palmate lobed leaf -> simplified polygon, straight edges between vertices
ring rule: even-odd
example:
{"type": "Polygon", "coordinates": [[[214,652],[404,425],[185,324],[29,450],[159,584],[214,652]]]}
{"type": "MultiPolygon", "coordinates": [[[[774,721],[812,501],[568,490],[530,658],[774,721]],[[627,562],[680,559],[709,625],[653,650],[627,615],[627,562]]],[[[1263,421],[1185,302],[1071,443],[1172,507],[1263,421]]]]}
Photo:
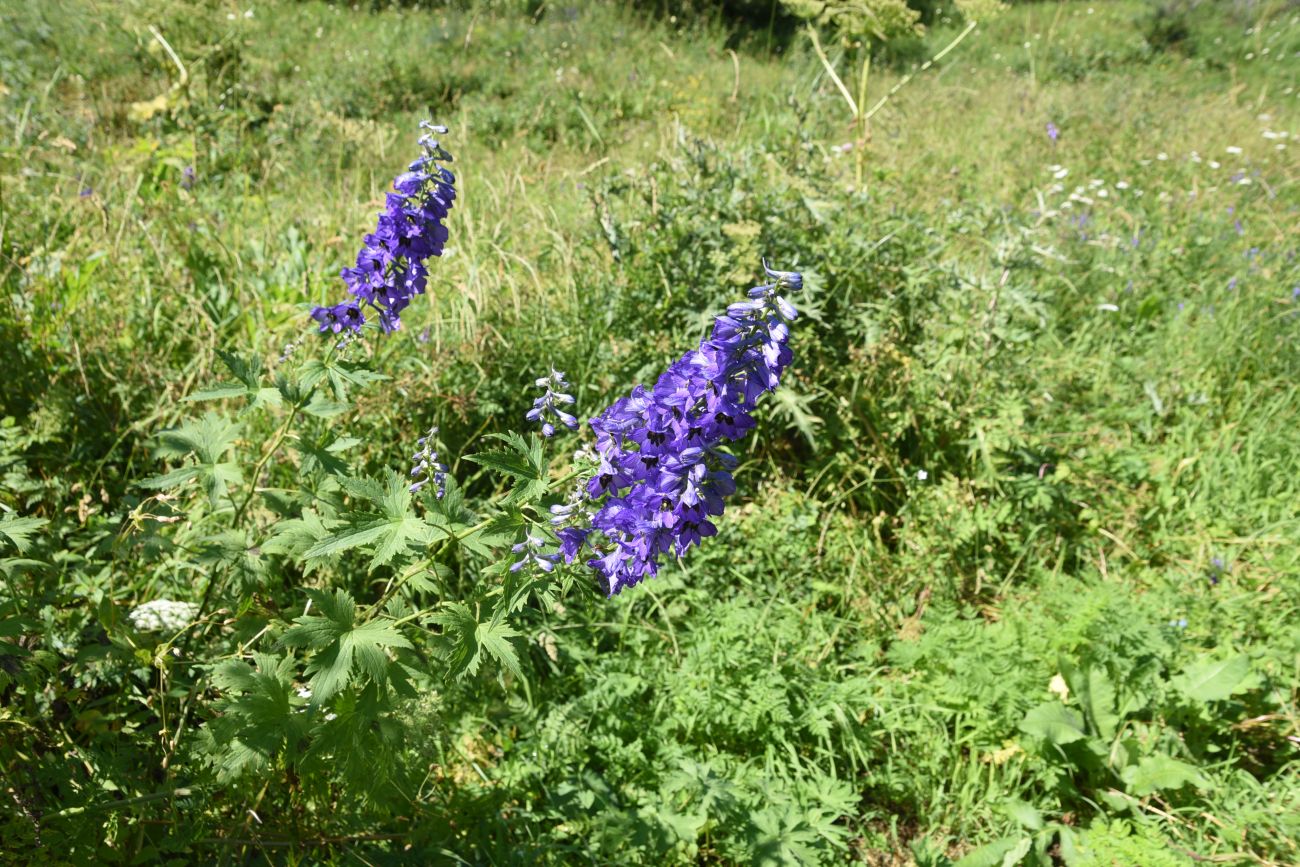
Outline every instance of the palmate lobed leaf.
{"type": "Polygon", "coordinates": [[[480,622],[465,604],[451,602],[430,618],[444,628],[443,634],[449,645],[448,652],[452,675],[459,679],[476,674],[480,668],[485,655],[492,658],[505,669],[518,677],[523,676],[518,654],[510,640],[520,634],[501,619],[495,618],[480,622]]]}
{"type": "Polygon", "coordinates": [[[469,456],[465,459],[516,479],[516,484],[505,501],[506,505],[536,501],[550,489],[547,481],[548,467],[539,441],[535,438],[527,440],[515,432],[504,434],[495,434],[491,436],[506,443],[507,449],[488,451],[469,456]]]}
{"type": "Polygon", "coordinates": [[[216,352],[237,381],[220,383],[189,395],[184,399],[188,402],[242,398],[249,401],[244,412],[261,407],[278,406],[282,403],[282,395],[278,389],[262,385],[263,366],[260,358],[253,356],[246,359],[224,349],[216,352]]]}
{"type": "Polygon", "coordinates": [[[411,510],[411,499],[406,480],[390,469],[384,484],[372,479],[345,479],[340,481],[349,494],[376,507],[379,514],[373,509],[363,509],[345,519],[343,527],[320,539],[303,553],[307,561],[321,561],[357,547],[371,546],[373,550],[370,570],[389,564],[412,544],[426,545],[447,537],[452,531],[445,527],[422,519],[411,510]]]}
{"type": "Polygon", "coordinates": [[[381,621],[370,621],[356,624],[356,602],[341,588],[331,593],[309,589],[308,594],[323,614],[319,615],[306,614],[297,618],[281,639],[281,646],[302,647],[316,652],[304,671],[309,675],[313,702],[318,704],[326,701],[351,683],[356,666],[374,682],[386,682],[392,661],[386,652],[386,648],[411,648],[411,643],[391,624],[381,621]]]}

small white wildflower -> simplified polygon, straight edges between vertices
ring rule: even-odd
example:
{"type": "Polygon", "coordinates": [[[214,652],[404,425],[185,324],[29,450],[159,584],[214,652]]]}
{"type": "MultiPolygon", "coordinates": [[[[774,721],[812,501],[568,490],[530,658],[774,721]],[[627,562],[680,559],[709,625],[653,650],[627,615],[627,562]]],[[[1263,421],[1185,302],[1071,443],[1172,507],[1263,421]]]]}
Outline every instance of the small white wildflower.
{"type": "Polygon", "coordinates": [[[305,687],[301,687],[296,690],[298,697],[305,699],[310,699],[312,695],[311,689],[305,687]]]}
{"type": "Polygon", "coordinates": [[[337,718],[337,713],[329,712],[324,715],[324,719],[327,721],[332,721],[337,718]]]}
{"type": "Polygon", "coordinates": [[[928,479],[928,475],[927,471],[923,469],[919,469],[916,474],[916,478],[920,481],[925,481],[928,479]]]}
{"type": "Polygon", "coordinates": [[[175,632],[184,629],[198,614],[199,606],[193,603],[162,599],[149,602],[135,608],[129,613],[128,618],[137,630],[146,632],[157,631],[168,631],[175,632]]]}
{"type": "Polygon", "coordinates": [[[1118,312],[1120,308],[1116,305],[1111,303],[1103,303],[1098,305],[1097,309],[1102,311],[1113,312],[1118,312]]]}
{"type": "Polygon", "coordinates": [[[1214,160],[1210,160],[1208,164],[1211,169],[1217,169],[1221,167],[1221,163],[1214,160]]]}
{"type": "Polygon", "coordinates": [[[1115,184],[1116,189],[1121,190],[1125,190],[1129,188],[1129,182],[1121,180],[1115,184]]]}
{"type": "Polygon", "coordinates": [[[1058,180],[1065,178],[1069,173],[1069,169],[1064,167],[1060,167],[1054,172],[1053,177],[1058,180]]]}
{"type": "Polygon", "coordinates": [[[1164,152],[1157,153],[1157,160],[1164,161],[1168,161],[1168,154],[1164,152]]]}
{"type": "Polygon", "coordinates": [[[1229,146],[1225,149],[1227,153],[1233,155],[1239,155],[1243,152],[1241,148],[1236,146],[1229,146]]]}

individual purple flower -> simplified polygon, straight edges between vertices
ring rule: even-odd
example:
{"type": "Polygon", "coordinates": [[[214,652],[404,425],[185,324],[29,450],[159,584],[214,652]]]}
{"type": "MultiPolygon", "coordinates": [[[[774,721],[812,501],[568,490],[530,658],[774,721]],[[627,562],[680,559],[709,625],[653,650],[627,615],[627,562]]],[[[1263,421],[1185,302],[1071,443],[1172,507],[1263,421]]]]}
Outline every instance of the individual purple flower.
{"type": "MultiPolygon", "coordinates": [[[[415,295],[424,294],[428,278],[427,259],[442,254],[448,235],[444,221],[456,198],[455,177],[451,171],[438,163],[451,161],[451,156],[431,135],[425,134],[418,139],[422,152],[393,183],[394,192],[387,193],[385,209],[379,214],[375,230],[365,236],[354,266],[342,269],[341,275],[353,299],[332,308],[315,307],[310,315],[319,323],[322,334],[338,330],[340,308],[349,308],[343,327],[358,333],[366,321],[366,309],[376,312],[382,331],[390,332],[400,328],[400,315],[415,295]]],[[[423,121],[420,128],[440,134],[446,132],[446,128],[423,121]]]]}
{"type": "Polygon", "coordinates": [[[552,368],[550,374],[535,381],[536,387],[545,389],[544,394],[535,400],[532,408],[526,414],[527,420],[534,422],[542,421],[542,434],[548,438],[554,434],[555,428],[548,417],[553,416],[572,431],[578,429],[578,419],[567,411],[560,409],[560,405],[570,405],[574,403],[574,397],[562,390],[568,387],[564,374],[552,368]]]}
{"type": "Polygon", "coordinates": [[[787,344],[790,324],[798,314],[781,293],[800,289],[801,274],[773,270],[763,265],[773,282],[750,289],[747,300],[732,304],[715,320],[711,334],[670,366],[650,389],[638,386],[589,421],[595,436],[594,466],[584,480],[582,495],[551,509],[566,562],[574,562],[586,548],[593,554],[586,562],[601,575],[610,596],[656,574],[662,555],[680,555],[718,531],[712,520],[723,513],[725,498],[736,491],[731,473],[737,461],[720,447],[743,437],[756,426],[752,414],[761,395],[776,388],[793,355],[787,344]]]}
{"type": "Polygon", "coordinates": [[[411,493],[417,493],[428,483],[432,481],[436,498],[442,498],[445,493],[447,467],[438,460],[438,453],[435,449],[438,427],[431,428],[417,442],[418,449],[412,456],[413,465],[410,474],[415,481],[408,487],[411,493]]]}
{"type": "Polygon", "coordinates": [[[196,177],[195,169],[193,165],[186,165],[182,171],[181,187],[187,191],[192,189],[194,185],[196,177]]]}
{"type": "Polygon", "coordinates": [[[1050,140],[1054,143],[1058,140],[1060,132],[1058,127],[1052,122],[1048,121],[1046,125],[1046,133],[1050,140]]]}
{"type": "Polygon", "coordinates": [[[324,333],[332,333],[337,334],[345,330],[352,331],[359,331],[361,326],[364,322],[365,318],[359,307],[355,302],[348,301],[329,307],[316,307],[311,312],[311,317],[319,323],[319,332],[324,333]]]}
{"type": "Polygon", "coordinates": [[[541,549],[545,544],[545,540],[533,534],[530,529],[526,534],[524,540],[512,546],[512,551],[517,554],[522,554],[521,559],[511,565],[510,571],[517,572],[531,564],[535,564],[541,571],[548,573],[552,571],[559,554],[542,554],[541,549]]]}

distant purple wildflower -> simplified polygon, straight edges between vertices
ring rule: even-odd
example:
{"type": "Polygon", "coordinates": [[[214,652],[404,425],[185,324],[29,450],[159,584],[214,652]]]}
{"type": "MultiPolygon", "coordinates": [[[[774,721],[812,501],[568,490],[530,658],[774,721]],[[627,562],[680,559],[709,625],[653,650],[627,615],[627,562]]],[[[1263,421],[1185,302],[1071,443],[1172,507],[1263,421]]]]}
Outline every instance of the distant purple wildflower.
{"type": "Polygon", "coordinates": [[[1225,574],[1227,570],[1225,562],[1220,557],[1214,557],[1211,561],[1211,566],[1207,576],[1209,581],[1212,586],[1219,584],[1221,577],[1225,574]]]}
{"type": "Polygon", "coordinates": [[[720,449],[725,443],[741,439],[757,425],[752,416],[759,396],[776,388],[793,355],[787,344],[790,323],[798,313],[780,293],[802,288],[801,274],[771,270],[763,267],[773,282],[750,289],[748,300],[733,304],[716,319],[710,336],[671,365],[650,390],[639,385],[589,422],[596,436],[596,467],[585,483],[585,501],[554,508],[557,525],[570,523],[558,532],[565,561],[573,562],[588,545],[595,555],[586,562],[601,575],[611,595],[655,575],[661,555],[680,554],[718,531],[710,519],[722,515],[725,498],[736,490],[731,474],[737,459],[720,449]]]}
{"type": "Polygon", "coordinates": [[[181,187],[187,191],[192,189],[194,185],[196,177],[195,169],[193,165],[186,165],[182,171],[181,187]]]}
{"type": "Polygon", "coordinates": [[[1054,143],[1058,140],[1060,132],[1058,127],[1053,122],[1049,121],[1046,125],[1046,133],[1050,140],[1054,143]]]}
{"type": "MultiPolygon", "coordinates": [[[[418,139],[423,153],[393,182],[394,192],[387,193],[386,208],[379,215],[375,232],[366,235],[354,267],[342,269],[341,274],[353,298],[329,307],[315,307],[311,313],[321,332],[359,331],[366,321],[366,307],[377,312],[381,328],[387,333],[400,328],[400,314],[415,296],[425,292],[428,272],[425,263],[428,258],[441,255],[449,233],[443,223],[456,197],[454,173],[437,163],[451,161],[452,156],[427,134],[418,139]]],[[[446,128],[426,121],[421,123],[422,128],[438,134],[446,133],[446,128]]]]}
{"type": "Polygon", "coordinates": [[[93,188],[89,186],[84,186],[79,192],[79,198],[87,198],[92,196],[94,192],[93,188]]]}

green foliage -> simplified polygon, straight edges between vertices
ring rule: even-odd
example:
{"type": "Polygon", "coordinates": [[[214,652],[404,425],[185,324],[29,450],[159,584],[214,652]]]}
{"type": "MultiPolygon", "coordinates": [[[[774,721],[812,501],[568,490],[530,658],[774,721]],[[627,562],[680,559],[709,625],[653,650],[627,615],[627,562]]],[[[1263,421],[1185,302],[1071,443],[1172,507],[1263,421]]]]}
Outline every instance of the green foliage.
{"type": "MultiPolygon", "coordinates": [[[[745,19],[651,19],[617,5],[272,3],[231,19],[225,6],[139,0],[92,10],[81,0],[15,6],[0,53],[4,222],[0,284],[0,632],[0,760],[9,810],[0,814],[0,861],[160,862],[773,864],[1078,865],[1293,862],[1300,831],[1300,767],[1295,758],[1300,549],[1294,155],[1297,24],[1279,4],[1183,4],[1161,32],[1145,2],[1022,4],[986,22],[930,72],[919,70],[847,149],[842,96],[772,4],[752,4],[745,19]],[[584,416],[653,376],[705,332],[712,314],[752,283],[760,255],[806,274],[787,382],[739,453],[738,493],[715,537],[637,590],[606,600],[582,567],[511,573],[509,548],[569,492],[571,436],[516,435],[538,370],[566,369],[584,416]],[[415,124],[426,112],[452,127],[462,192],[428,296],[407,310],[407,331],[339,351],[306,330],[305,306],[332,296],[415,124]],[[415,437],[436,423],[451,472],[444,498],[410,493],[405,473],[415,437]],[[166,598],[196,606],[174,630],[147,631],[129,616],[141,604],[166,598]]],[[[880,25],[861,3],[801,5],[851,42],[825,43],[833,66],[880,25]]],[[[924,36],[897,36],[928,58],[952,40],[960,11],[933,3],[924,36]]],[[[873,65],[867,93],[883,95],[901,78],[873,65]]]]}

